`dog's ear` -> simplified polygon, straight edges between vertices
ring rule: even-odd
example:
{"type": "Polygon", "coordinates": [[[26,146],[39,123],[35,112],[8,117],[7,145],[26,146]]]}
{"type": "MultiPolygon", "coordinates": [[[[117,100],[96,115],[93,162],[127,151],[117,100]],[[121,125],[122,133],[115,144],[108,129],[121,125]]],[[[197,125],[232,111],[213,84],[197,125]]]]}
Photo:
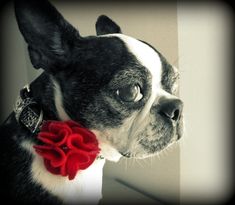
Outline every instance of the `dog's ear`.
{"type": "Polygon", "coordinates": [[[66,63],[69,56],[71,52],[72,46],[72,42],[76,39],[77,41],[80,37],[79,32],[63,18],[61,14],[46,0],[15,0],[15,13],[19,28],[24,38],[27,43],[30,57],[32,63],[35,68],[43,68],[44,70],[51,71],[63,67],[66,63]]]}
{"type": "Polygon", "coordinates": [[[96,25],[96,31],[97,35],[111,34],[116,33],[122,33],[120,28],[116,23],[106,16],[105,15],[101,15],[97,20],[96,25]]]}

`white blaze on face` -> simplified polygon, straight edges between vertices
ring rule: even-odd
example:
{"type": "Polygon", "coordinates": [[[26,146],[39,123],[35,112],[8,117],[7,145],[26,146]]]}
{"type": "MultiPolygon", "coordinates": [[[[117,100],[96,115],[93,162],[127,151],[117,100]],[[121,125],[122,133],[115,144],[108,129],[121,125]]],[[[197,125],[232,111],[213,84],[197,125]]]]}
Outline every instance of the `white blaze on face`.
{"type": "Polygon", "coordinates": [[[105,36],[114,36],[118,37],[122,40],[123,40],[127,47],[130,53],[134,55],[141,65],[142,65],[151,73],[152,81],[151,83],[152,89],[150,97],[142,110],[138,115],[134,123],[132,128],[133,132],[136,132],[145,119],[158,95],[158,93],[161,89],[160,86],[162,71],[162,66],[160,58],[157,52],[152,48],[146,44],[131,37],[121,34],[110,34],[105,36]]]}

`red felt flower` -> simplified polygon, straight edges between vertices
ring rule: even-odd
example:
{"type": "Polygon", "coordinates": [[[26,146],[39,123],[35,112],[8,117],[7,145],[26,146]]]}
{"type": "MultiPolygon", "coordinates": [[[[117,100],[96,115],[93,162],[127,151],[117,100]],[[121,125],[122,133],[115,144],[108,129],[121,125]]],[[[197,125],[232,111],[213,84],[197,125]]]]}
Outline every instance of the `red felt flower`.
{"type": "Polygon", "coordinates": [[[44,158],[44,163],[47,170],[52,173],[58,175],[67,176],[71,181],[76,175],[79,170],[83,170],[89,167],[93,163],[100,151],[96,137],[92,132],[73,121],[67,121],[63,122],[59,121],[46,121],[42,126],[41,130],[38,135],[38,139],[44,144],[42,145],[34,145],[35,150],[38,154],[44,158]]]}

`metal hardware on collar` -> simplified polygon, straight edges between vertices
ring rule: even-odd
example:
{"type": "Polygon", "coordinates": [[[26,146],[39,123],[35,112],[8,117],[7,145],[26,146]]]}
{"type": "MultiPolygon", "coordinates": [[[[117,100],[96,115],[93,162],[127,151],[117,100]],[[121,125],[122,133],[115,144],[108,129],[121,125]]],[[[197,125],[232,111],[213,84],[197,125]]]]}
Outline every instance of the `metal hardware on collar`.
{"type": "Polygon", "coordinates": [[[103,160],[105,158],[101,155],[100,155],[95,158],[98,160],[103,160]]]}
{"type": "Polygon", "coordinates": [[[36,101],[33,100],[30,96],[30,90],[29,85],[26,85],[20,92],[20,94],[17,99],[14,107],[14,111],[17,122],[24,125],[31,133],[36,133],[39,129],[42,123],[43,119],[43,112],[40,108],[40,111],[36,111],[36,110],[32,108],[35,107],[38,105],[36,101]]]}
{"type": "Polygon", "coordinates": [[[29,84],[27,84],[22,88],[25,89],[26,89],[29,94],[30,92],[30,88],[29,84]]]}

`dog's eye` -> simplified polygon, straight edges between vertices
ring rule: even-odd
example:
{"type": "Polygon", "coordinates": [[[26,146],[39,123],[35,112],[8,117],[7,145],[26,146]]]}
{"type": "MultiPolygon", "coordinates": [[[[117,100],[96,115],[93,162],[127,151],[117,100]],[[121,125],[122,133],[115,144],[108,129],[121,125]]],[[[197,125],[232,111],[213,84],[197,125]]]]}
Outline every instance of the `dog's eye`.
{"type": "Polygon", "coordinates": [[[142,99],[143,96],[141,92],[140,87],[138,84],[133,84],[135,85],[129,85],[117,90],[116,93],[122,101],[127,102],[136,102],[142,99]]]}

